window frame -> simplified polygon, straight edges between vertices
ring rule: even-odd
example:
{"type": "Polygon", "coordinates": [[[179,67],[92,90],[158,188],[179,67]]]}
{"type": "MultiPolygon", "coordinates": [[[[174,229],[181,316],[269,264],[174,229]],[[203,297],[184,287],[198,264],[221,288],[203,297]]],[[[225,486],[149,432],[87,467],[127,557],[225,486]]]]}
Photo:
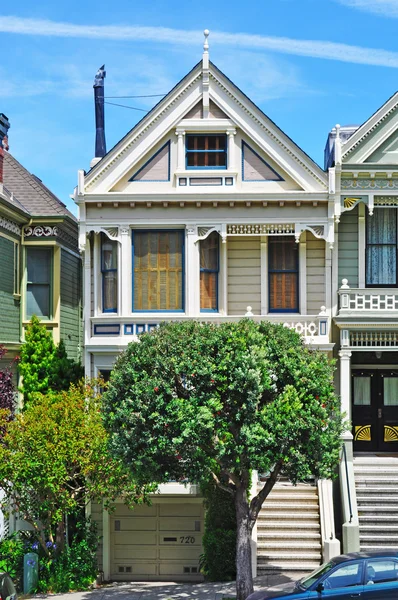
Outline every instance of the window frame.
{"type": "Polygon", "coordinates": [[[300,262],[299,249],[297,244],[296,259],[296,269],[287,269],[283,270],[279,269],[271,269],[270,250],[272,244],[272,240],[281,239],[292,241],[296,244],[295,239],[290,236],[269,236],[267,246],[268,258],[267,256],[268,268],[267,278],[268,284],[268,312],[271,314],[300,314],[300,262]],[[295,309],[279,309],[271,308],[271,275],[278,274],[296,274],[296,296],[297,300],[295,309]]]}
{"type": "MultiPolygon", "coordinates": [[[[379,243],[375,244],[368,244],[369,220],[375,216],[373,215],[366,214],[365,242],[365,288],[398,288],[398,208],[394,207],[386,207],[394,210],[395,214],[395,233],[396,231],[395,240],[395,275],[396,279],[394,284],[385,284],[381,283],[373,284],[368,283],[367,279],[368,265],[368,247],[376,247],[391,246],[394,244],[383,244],[379,243]]],[[[382,207],[378,207],[374,210],[386,210],[382,207]]]]}
{"type": "MultiPolygon", "coordinates": [[[[210,238],[214,233],[217,237],[217,268],[215,269],[202,268],[200,264],[201,257],[199,256],[200,273],[199,278],[201,275],[201,273],[214,273],[217,275],[216,280],[216,308],[212,309],[207,309],[200,307],[200,313],[219,313],[219,284],[220,262],[220,237],[218,233],[213,231],[204,239],[199,241],[199,245],[200,244],[210,238]]],[[[201,296],[198,302],[201,304],[201,296]]],[[[199,248],[199,253],[200,255],[200,246],[199,248]]],[[[202,295],[199,293],[200,296],[202,295]]]]}
{"type": "Polygon", "coordinates": [[[186,133],[185,138],[185,166],[186,170],[197,170],[201,171],[218,170],[228,170],[228,141],[226,133],[191,133],[186,133]],[[224,150],[188,150],[188,139],[194,137],[198,138],[201,137],[223,137],[225,140],[225,146],[224,150]],[[225,157],[225,165],[219,166],[188,166],[188,155],[195,153],[208,153],[206,154],[213,153],[223,154],[225,157]]]}
{"type": "Polygon", "coordinates": [[[119,297],[118,288],[118,281],[119,275],[118,271],[119,259],[119,253],[118,242],[115,240],[111,240],[105,233],[101,232],[100,257],[101,279],[101,291],[102,313],[111,314],[117,314],[118,312],[119,297]],[[116,272],[116,307],[108,309],[104,309],[105,289],[105,273],[116,272]],[[116,268],[108,269],[104,269],[103,254],[103,248],[104,240],[109,243],[115,244],[116,252],[116,268]]]}
{"type": "Polygon", "coordinates": [[[26,251],[25,255],[26,263],[26,290],[25,315],[26,319],[30,320],[35,313],[29,314],[28,311],[28,293],[29,285],[36,286],[48,287],[49,316],[37,315],[42,321],[50,321],[53,319],[54,299],[54,248],[51,246],[37,246],[37,245],[25,245],[26,251]],[[48,283],[39,283],[28,281],[28,254],[30,250],[37,250],[48,253],[50,257],[49,262],[49,277],[48,283]]]}
{"type": "Polygon", "coordinates": [[[185,312],[185,287],[186,283],[185,274],[185,229],[179,228],[169,228],[141,229],[137,228],[132,230],[132,313],[136,313],[140,314],[144,313],[171,313],[180,314],[185,312]],[[170,232],[180,232],[182,241],[181,252],[181,267],[182,271],[181,294],[181,309],[136,309],[134,305],[135,262],[135,256],[134,252],[135,244],[135,234],[146,233],[167,233],[170,232]]]}

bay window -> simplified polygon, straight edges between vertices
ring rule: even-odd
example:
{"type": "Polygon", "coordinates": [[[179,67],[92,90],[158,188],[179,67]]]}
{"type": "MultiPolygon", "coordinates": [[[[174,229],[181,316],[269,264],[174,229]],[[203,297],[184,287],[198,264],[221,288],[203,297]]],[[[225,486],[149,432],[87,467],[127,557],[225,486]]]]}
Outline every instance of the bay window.
{"type": "Polygon", "coordinates": [[[118,309],[117,295],[118,297],[117,284],[118,278],[117,271],[118,263],[117,259],[118,245],[116,241],[111,240],[103,233],[101,233],[101,263],[102,285],[102,308],[103,312],[112,313],[116,313],[118,309]]]}
{"type": "Polygon", "coordinates": [[[51,297],[52,295],[52,260],[53,252],[51,248],[26,247],[27,278],[26,317],[30,318],[34,315],[46,319],[51,319],[52,307],[51,297]]]}
{"type": "Polygon", "coordinates": [[[389,287],[397,286],[397,208],[380,208],[375,210],[373,216],[367,218],[366,247],[366,287],[382,286],[389,287]]]}
{"type": "Polygon", "coordinates": [[[201,312],[214,311],[218,311],[218,288],[219,266],[219,236],[217,232],[212,232],[208,237],[200,241],[200,308],[201,312]]]}
{"type": "Polygon", "coordinates": [[[299,272],[298,269],[298,246],[294,238],[279,236],[270,236],[268,244],[269,250],[269,312],[299,312],[298,289],[299,272]]]}
{"type": "Polygon", "coordinates": [[[134,230],[133,235],[133,311],[184,311],[183,287],[184,283],[184,230],[156,230],[144,231],[134,230]]]}

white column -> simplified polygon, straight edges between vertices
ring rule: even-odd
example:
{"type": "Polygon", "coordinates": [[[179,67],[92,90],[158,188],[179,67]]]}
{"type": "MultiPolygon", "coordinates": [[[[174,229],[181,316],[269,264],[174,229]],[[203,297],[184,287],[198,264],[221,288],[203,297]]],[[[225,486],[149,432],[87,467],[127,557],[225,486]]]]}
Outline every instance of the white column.
{"type": "Polygon", "coordinates": [[[228,250],[226,230],[226,226],[224,223],[221,228],[220,260],[219,287],[219,296],[218,300],[219,304],[219,310],[220,314],[228,315],[228,250]]]}
{"type": "Polygon", "coordinates": [[[325,302],[327,314],[330,316],[331,314],[333,301],[332,300],[332,255],[333,249],[331,249],[329,244],[325,241],[325,302]]]}
{"type": "Polygon", "coordinates": [[[200,312],[200,265],[199,242],[197,242],[197,226],[188,226],[186,229],[186,245],[185,280],[185,288],[186,292],[185,297],[185,313],[190,316],[199,316],[200,312]]]}
{"type": "Polygon", "coordinates": [[[307,259],[307,254],[306,233],[307,232],[303,231],[300,237],[299,242],[299,302],[300,314],[305,315],[307,314],[307,273],[306,269],[307,259]]]}
{"type": "Polygon", "coordinates": [[[235,156],[235,139],[234,137],[236,133],[235,129],[227,130],[228,140],[228,170],[236,171],[235,156]]]}
{"type": "MultiPolygon", "coordinates": [[[[342,349],[339,351],[340,363],[340,388],[341,408],[342,412],[346,414],[348,420],[351,420],[351,367],[350,362],[352,354],[351,350],[346,349],[342,349]]],[[[352,434],[349,434],[351,437],[352,439],[352,434]]]]}
{"type": "Polygon", "coordinates": [[[87,350],[88,345],[91,337],[91,304],[92,300],[91,295],[91,251],[90,238],[85,236],[85,242],[84,246],[81,246],[83,253],[83,262],[84,266],[83,273],[83,304],[84,310],[83,314],[84,326],[84,357],[85,377],[91,377],[90,353],[87,350]]]}
{"type": "Polygon", "coordinates": [[[93,295],[94,317],[102,313],[102,286],[101,263],[101,234],[94,234],[93,241],[93,258],[92,256],[93,264],[93,295]]]}
{"type": "Polygon", "coordinates": [[[361,202],[358,206],[358,272],[358,288],[365,288],[365,238],[366,234],[365,227],[365,205],[361,202]]]}
{"type": "Polygon", "coordinates": [[[177,170],[180,171],[185,170],[185,131],[177,131],[177,170]]]}
{"type": "Polygon", "coordinates": [[[268,315],[268,236],[262,236],[261,239],[260,262],[261,276],[261,315],[268,315]]]}
{"type": "Polygon", "coordinates": [[[131,232],[130,228],[126,227],[119,227],[121,241],[119,255],[120,258],[118,266],[118,283],[119,291],[118,314],[124,316],[130,315],[132,311],[132,255],[131,232]]]}
{"type": "Polygon", "coordinates": [[[336,222],[335,227],[335,241],[332,252],[331,261],[331,278],[332,276],[331,285],[331,316],[334,317],[338,314],[338,291],[339,287],[338,274],[338,249],[339,245],[338,240],[338,225],[336,222]]]}

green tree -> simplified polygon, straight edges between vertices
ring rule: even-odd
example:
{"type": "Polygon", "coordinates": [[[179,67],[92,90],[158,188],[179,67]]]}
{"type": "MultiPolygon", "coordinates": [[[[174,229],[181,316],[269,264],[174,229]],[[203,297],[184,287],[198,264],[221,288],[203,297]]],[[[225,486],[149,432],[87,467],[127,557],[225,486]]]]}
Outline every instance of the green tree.
{"type": "Polygon", "coordinates": [[[10,509],[33,526],[44,552],[50,554],[46,544],[56,542],[60,552],[64,542],[64,515],[79,515],[87,502],[106,498],[108,503],[121,496],[128,505],[143,500],[143,495],[135,486],[122,462],[109,456],[107,449],[108,437],[103,426],[100,408],[100,396],[94,385],[82,383],[72,387],[68,392],[49,393],[45,395],[36,394],[34,402],[29,403],[24,411],[16,415],[15,420],[9,421],[7,411],[0,411],[0,424],[5,432],[0,447],[0,486],[6,494],[2,503],[5,510],[10,509]]]}
{"type": "Polygon", "coordinates": [[[332,380],[333,368],[324,354],[308,349],[298,334],[282,326],[246,319],[239,322],[216,325],[193,322],[168,324],[140,337],[139,343],[132,343],[119,358],[113,371],[109,387],[104,396],[104,423],[110,434],[110,447],[113,455],[123,460],[139,483],[164,482],[173,479],[195,482],[212,479],[234,497],[237,525],[237,599],[244,600],[253,590],[251,567],[251,532],[261,507],[280,474],[286,475],[294,483],[311,477],[331,477],[338,461],[342,426],[338,400],[334,393],[332,380]],[[264,485],[255,497],[248,499],[251,482],[251,468],[268,475],[264,485]]]}
{"type": "Polygon", "coordinates": [[[83,375],[82,367],[73,360],[68,358],[63,340],[57,347],[54,343],[52,335],[40,321],[38,317],[33,316],[26,330],[25,343],[21,346],[19,370],[23,378],[20,390],[24,397],[24,407],[31,401],[36,393],[46,393],[50,390],[68,390],[70,383],[76,383],[83,375]]]}

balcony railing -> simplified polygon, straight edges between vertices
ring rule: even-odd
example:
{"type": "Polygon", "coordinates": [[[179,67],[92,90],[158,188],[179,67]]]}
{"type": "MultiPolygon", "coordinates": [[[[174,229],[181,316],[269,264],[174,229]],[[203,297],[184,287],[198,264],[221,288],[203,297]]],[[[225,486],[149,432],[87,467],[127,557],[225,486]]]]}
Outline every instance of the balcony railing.
{"type": "Polygon", "coordinates": [[[357,317],[359,312],[370,313],[372,312],[377,313],[381,316],[391,315],[394,311],[398,311],[398,289],[384,288],[370,288],[366,289],[350,288],[347,279],[343,279],[339,294],[340,301],[339,308],[339,315],[342,316],[354,313],[357,317]],[[385,315],[379,314],[383,312],[386,313],[385,315]]]}
{"type": "Polygon", "coordinates": [[[193,320],[209,323],[235,322],[247,317],[257,322],[266,321],[282,324],[286,327],[291,328],[303,336],[307,344],[329,344],[330,319],[326,312],[325,307],[321,307],[320,315],[284,315],[280,314],[266,315],[254,315],[249,305],[245,314],[233,316],[205,314],[195,316],[168,314],[157,315],[137,314],[127,317],[123,317],[103,315],[96,317],[92,317],[92,338],[94,343],[94,338],[103,338],[117,337],[122,338],[120,342],[125,345],[134,338],[159,326],[160,322],[171,322],[193,320]]]}

